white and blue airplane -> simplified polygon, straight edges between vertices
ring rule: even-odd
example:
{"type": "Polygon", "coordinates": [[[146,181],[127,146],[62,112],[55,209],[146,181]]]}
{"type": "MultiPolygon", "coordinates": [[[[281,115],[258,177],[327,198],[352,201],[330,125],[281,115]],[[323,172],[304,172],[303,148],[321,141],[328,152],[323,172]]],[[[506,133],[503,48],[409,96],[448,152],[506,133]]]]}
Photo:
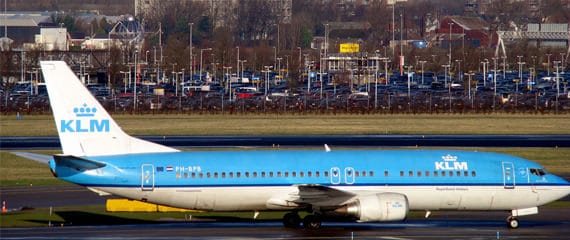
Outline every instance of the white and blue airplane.
{"type": "Polygon", "coordinates": [[[494,153],[448,150],[330,150],[327,145],[323,150],[213,151],[180,152],[176,149],[132,137],[125,133],[83,85],[64,61],[42,61],[41,65],[63,153],[55,155],[49,161],[50,169],[56,177],[88,188],[100,194],[110,194],[140,201],[181,208],[211,211],[251,211],[257,214],[261,211],[287,211],[283,218],[284,227],[302,227],[313,229],[320,228],[323,220],[343,218],[360,222],[404,221],[410,211],[425,211],[427,216],[436,210],[508,211],[507,226],[516,229],[519,225],[518,216],[537,214],[539,206],[558,200],[570,194],[570,183],[548,172],[539,164],[514,156],[494,153]],[[302,220],[298,212],[309,212],[302,220]]]}

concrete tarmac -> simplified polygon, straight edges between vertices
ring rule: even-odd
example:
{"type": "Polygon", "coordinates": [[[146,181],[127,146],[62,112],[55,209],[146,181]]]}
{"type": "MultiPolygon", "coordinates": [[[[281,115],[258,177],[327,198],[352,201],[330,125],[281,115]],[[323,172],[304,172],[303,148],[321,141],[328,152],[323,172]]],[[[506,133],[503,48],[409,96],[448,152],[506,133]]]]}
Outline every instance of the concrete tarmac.
{"type": "Polygon", "coordinates": [[[200,221],[134,225],[118,225],[110,226],[102,224],[95,226],[64,226],[37,228],[10,228],[0,229],[0,236],[4,239],[568,239],[570,235],[570,221],[567,216],[570,212],[570,208],[545,208],[540,215],[529,217],[521,217],[521,227],[514,230],[507,229],[505,221],[497,219],[505,213],[476,213],[468,212],[448,214],[440,213],[429,219],[411,219],[403,222],[385,223],[324,223],[322,228],[318,230],[290,229],[282,227],[280,221],[236,222],[222,222],[200,221]]]}
{"type": "MultiPolygon", "coordinates": [[[[166,219],[157,223],[143,224],[108,225],[104,222],[94,225],[72,225],[30,228],[1,228],[0,239],[570,239],[570,207],[540,207],[538,215],[520,217],[520,228],[513,230],[507,228],[505,220],[508,214],[504,212],[433,212],[431,218],[414,217],[402,222],[380,223],[324,222],[322,229],[315,231],[283,228],[280,221],[245,221],[237,222],[215,219],[195,219],[185,221],[166,219]]],[[[9,209],[25,207],[37,208],[41,207],[74,206],[104,204],[105,199],[82,187],[70,185],[57,186],[0,188],[2,199],[9,199],[12,205],[9,209]]]]}

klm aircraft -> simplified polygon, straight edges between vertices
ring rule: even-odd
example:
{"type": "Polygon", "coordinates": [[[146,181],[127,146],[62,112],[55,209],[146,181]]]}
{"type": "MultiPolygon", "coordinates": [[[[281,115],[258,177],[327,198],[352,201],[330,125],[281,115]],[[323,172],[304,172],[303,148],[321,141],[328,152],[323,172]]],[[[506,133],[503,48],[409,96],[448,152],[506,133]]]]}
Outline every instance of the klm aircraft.
{"type": "Polygon", "coordinates": [[[41,65],[63,152],[52,157],[49,162],[50,168],[55,176],[66,181],[86,187],[100,194],[110,194],[136,200],[181,208],[211,211],[251,211],[257,214],[261,211],[287,211],[283,218],[284,227],[318,229],[323,220],[340,218],[362,222],[404,221],[410,211],[425,211],[427,216],[436,210],[508,211],[507,225],[511,228],[519,227],[518,216],[538,214],[538,207],[564,197],[570,193],[570,184],[561,178],[551,174],[538,164],[515,156],[493,153],[447,150],[331,150],[327,146],[321,151],[230,151],[186,152],[128,136],[83,85],[67,65],[60,61],[42,61],[41,65]],[[310,213],[301,220],[299,212],[310,213]]]}

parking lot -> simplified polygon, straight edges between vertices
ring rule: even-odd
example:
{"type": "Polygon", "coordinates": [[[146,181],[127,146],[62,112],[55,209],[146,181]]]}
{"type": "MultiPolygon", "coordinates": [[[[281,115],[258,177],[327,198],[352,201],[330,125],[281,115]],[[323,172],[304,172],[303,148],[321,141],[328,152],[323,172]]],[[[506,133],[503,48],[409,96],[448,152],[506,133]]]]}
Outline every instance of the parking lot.
{"type": "MultiPolygon", "coordinates": [[[[363,81],[354,78],[351,84],[334,83],[334,75],[325,75],[322,79],[318,76],[311,78],[309,91],[307,87],[307,76],[301,81],[275,83],[274,75],[269,76],[269,84],[265,84],[264,79],[253,82],[234,82],[230,84],[228,78],[217,80],[213,78],[208,81],[198,81],[196,75],[191,82],[189,77],[177,86],[174,78],[165,77],[163,83],[156,85],[137,85],[137,103],[135,107],[133,88],[126,86],[118,87],[112,92],[107,86],[99,85],[88,86],[91,91],[108,111],[116,113],[207,113],[215,114],[226,113],[308,113],[319,114],[354,113],[352,114],[393,113],[433,114],[440,113],[488,113],[492,112],[515,113],[570,113],[570,104],[568,86],[569,73],[559,72],[557,78],[555,73],[538,72],[534,77],[528,72],[519,73],[515,72],[498,72],[496,76],[488,73],[484,78],[482,73],[464,74],[460,80],[457,76],[450,77],[442,72],[438,74],[426,72],[422,74],[418,72],[400,76],[398,72],[391,73],[388,82],[383,74],[378,74],[374,81],[363,81]]],[[[32,87],[28,84],[18,84],[6,94],[3,88],[1,107],[3,113],[50,113],[49,100],[44,86],[32,87]]]]}

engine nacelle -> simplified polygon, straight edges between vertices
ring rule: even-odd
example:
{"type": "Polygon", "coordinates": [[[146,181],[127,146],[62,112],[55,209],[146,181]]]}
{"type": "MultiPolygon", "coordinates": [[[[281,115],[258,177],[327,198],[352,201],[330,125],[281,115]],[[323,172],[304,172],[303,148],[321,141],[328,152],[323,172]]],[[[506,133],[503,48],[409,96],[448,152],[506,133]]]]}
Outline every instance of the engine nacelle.
{"type": "Polygon", "coordinates": [[[355,201],[351,202],[340,208],[335,210],[336,213],[340,213],[357,218],[359,222],[390,221],[400,221],[405,219],[409,211],[409,206],[407,198],[405,195],[394,193],[380,193],[372,195],[358,197],[355,201]]]}

